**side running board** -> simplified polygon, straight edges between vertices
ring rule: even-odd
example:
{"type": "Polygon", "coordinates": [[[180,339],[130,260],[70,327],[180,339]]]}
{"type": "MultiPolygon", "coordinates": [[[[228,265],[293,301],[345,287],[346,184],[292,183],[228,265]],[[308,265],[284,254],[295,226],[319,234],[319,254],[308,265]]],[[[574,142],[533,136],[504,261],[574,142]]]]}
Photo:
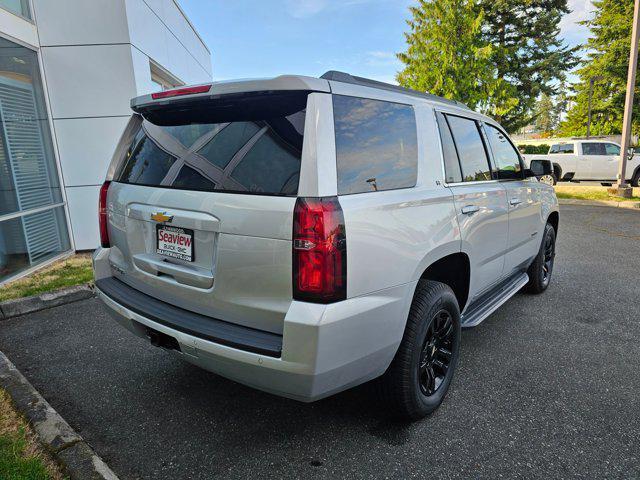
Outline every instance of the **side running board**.
{"type": "Polygon", "coordinates": [[[507,280],[499,285],[485,296],[473,303],[469,308],[462,316],[461,321],[461,327],[466,328],[474,327],[479,324],[520,290],[529,280],[527,273],[521,273],[507,280]]]}

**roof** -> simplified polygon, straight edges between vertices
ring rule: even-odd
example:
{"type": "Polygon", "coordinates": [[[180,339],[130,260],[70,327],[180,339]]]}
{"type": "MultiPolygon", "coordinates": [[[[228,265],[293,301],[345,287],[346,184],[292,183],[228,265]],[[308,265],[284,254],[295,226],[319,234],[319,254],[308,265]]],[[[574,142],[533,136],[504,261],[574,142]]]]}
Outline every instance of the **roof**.
{"type": "Polygon", "coordinates": [[[443,98],[427,92],[423,92],[367,78],[355,76],[348,73],[332,70],[323,74],[320,78],[331,81],[335,81],[374,88],[401,93],[407,95],[456,106],[461,108],[470,109],[464,103],[449,99],[443,98]]]}
{"type": "Polygon", "coordinates": [[[283,75],[271,78],[234,80],[232,81],[212,82],[212,87],[208,92],[171,97],[164,99],[153,99],[151,94],[136,97],[131,100],[131,107],[134,111],[139,112],[148,107],[157,107],[167,104],[210,98],[215,98],[221,95],[256,92],[303,90],[331,93],[331,83],[336,82],[387,91],[431,101],[471,111],[467,106],[462,103],[425,92],[414,90],[391,84],[352,75],[344,72],[334,71],[328,71],[319,78],[294,75],[283,75]]]}

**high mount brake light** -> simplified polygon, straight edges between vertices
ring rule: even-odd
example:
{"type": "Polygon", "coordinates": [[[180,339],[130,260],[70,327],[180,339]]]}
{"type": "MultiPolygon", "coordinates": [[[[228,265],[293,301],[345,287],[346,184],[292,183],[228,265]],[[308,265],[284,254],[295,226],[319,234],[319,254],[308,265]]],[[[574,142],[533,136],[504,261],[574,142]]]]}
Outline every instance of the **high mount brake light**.
{"type": "Polygon", "coordinates": [[[106,180],[100,188],[99,197],[98,211],[99,221],[99,226],[101,246],[104,248],[110,248],[110,242],[108,230],[108,222],[107,199],[108,190],[111,182],[106,180]]]}
{"type": "Polygon", "coordinates": [[[212,86],[210,85],[199,85],[201,86],[196,86],[180,88],[162,91],[150,94],[153,100],[185,95],[203,93],[209,92],[212,86]]]}
{"type": "Polygon", "coordinates": [[[330,303],[346,299],[346,284],[347,276],[345,223],[343,213],[337,197],[325,197],[321,198],[297,198],[294,210],[293,235],[293,299],[317,303],[330,303]]]}

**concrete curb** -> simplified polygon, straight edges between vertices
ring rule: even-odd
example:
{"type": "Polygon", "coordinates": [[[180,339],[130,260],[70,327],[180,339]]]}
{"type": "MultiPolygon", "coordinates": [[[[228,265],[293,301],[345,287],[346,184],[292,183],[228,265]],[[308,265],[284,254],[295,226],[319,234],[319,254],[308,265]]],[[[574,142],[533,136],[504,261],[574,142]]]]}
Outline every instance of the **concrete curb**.
{"type": "Polygon", "coordinates": [[[620,202],[614,201],[585,200],[577,199],[569,199],[559,198],[558,200],[559,204],[563,205],[575,205],[598,206],[606,206],[618,208],[633,209],[637,210],[640,209],[640,202],[624,201],[620,202]]]}
{"type": "Polygon", "coordinates": [[[95,295],[90,284],[84,284],[71,287],[52,292],[49,292],[34,296],[7,301],[0,303],[0,320],[7,319],[22,315],[89,298],[95,295]]]}
{"type": "Polygon", "coordinates": [[[4,354],[0,351],[0,387],[6,390],[11,397],[16,407],[24,416],[34,430],[40,441],[44,446],[64,467],[71,480],[119,480],[113,472],[90,447],[47,402],[35,389],[4,354]]]}

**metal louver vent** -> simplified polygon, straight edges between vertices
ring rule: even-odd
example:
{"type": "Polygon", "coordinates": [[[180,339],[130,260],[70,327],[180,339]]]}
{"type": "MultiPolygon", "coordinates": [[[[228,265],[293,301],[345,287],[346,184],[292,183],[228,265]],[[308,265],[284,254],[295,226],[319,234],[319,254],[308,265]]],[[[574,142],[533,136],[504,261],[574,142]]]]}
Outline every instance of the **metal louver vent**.
{"type": "MultiPolygon", "coordinates": [[[[52,204],[54,203],[43,139],[32,86],[26,83],[0,78],[0,114],[10,167],[16,191],[19,210],[23,211],[52,204]]],[[[33,264],[51,253],[62,249],[60,234],[54,209],[22,217],[22,223],[30,263],[33,264]]]]}

